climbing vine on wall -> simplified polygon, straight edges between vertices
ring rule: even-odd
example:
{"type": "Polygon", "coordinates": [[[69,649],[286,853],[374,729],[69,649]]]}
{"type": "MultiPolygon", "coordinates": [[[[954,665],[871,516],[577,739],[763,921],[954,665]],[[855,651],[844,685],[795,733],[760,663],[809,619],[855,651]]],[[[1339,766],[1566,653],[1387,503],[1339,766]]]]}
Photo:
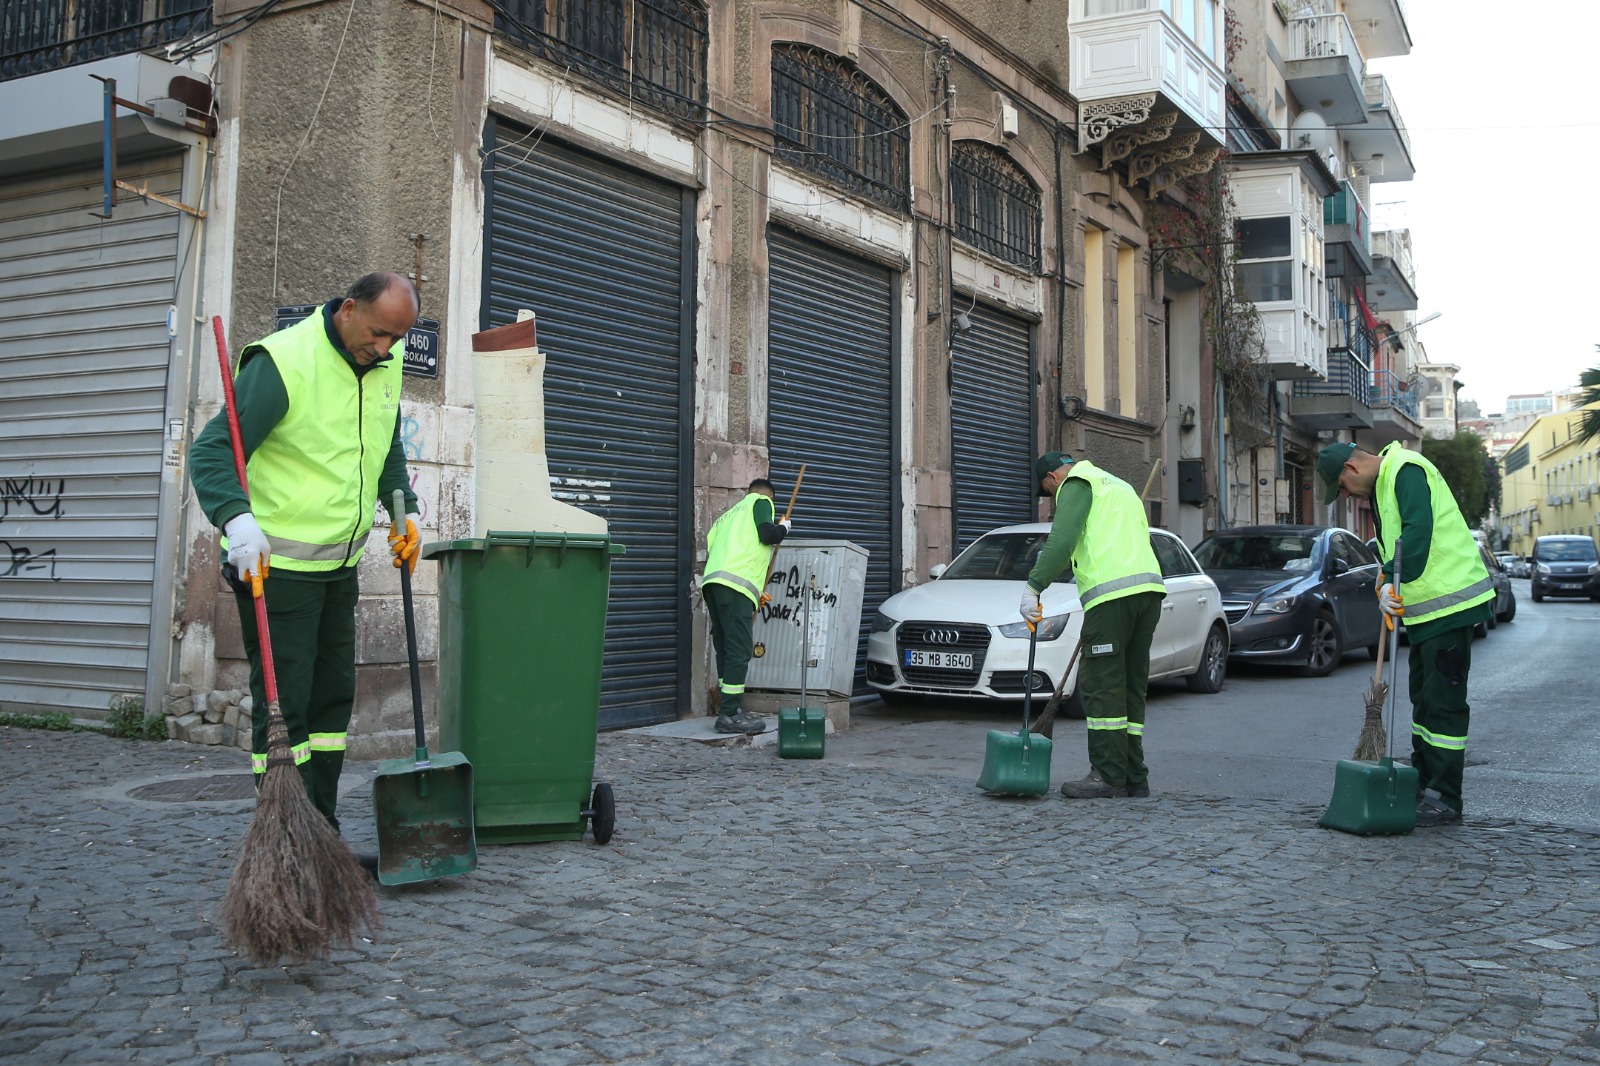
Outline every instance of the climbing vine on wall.
{"type": "Polygon", "coordinates": [[[1154,204],[1151,213],[1152,248],[1158,258],[1181,265],[1189,274],[1210,280],[1206,313],[1207,333],[1217,374],[1221,377],[1230,433],[1242,446],[1255,447],[1272,439],[1272,379],[1267,371],[1265,342],[1260,315],[1254,303],[1238,294],[1234,232],[1234,204],[1226,178],[1226,169],[1221,160],[1209,172],[1180,183],[1181,197],[1168,194],[1154,204]]]}

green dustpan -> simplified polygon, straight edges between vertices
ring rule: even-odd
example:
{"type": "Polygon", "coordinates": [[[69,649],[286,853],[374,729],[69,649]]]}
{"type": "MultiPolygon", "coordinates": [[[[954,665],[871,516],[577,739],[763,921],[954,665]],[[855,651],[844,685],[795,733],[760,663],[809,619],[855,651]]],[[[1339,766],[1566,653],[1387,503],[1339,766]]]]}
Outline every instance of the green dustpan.
{"type": "MultiPolygon", "coordinates": [[[[386,885],[401,885],[472,872],[477,865],[471,764],[462,753],[451,752],[429,757],[424,730],[409,560],[400,565],[411,684],[416,746],[414,757],[381,761],[373,785],[373,805],[377,826],[379,883],[386,885]]],[[[396,492],[393,514],[403,516],[403,496],[396,492]]]]}
{"type": "Polygon", "coordinates": [[[1015,734],[1000,730],[991,730],[987,733],[985,759],[977,784],[979,788],[993,795],[1030,797],[1045,795],[1049,790],[1050,766],[1053,743],[1051,739],[1031,734],[1029,729],[1036,643],[1036,625],[1031,622],[1027,671],[1024,677],[1023,719],[1021,730],[1015,734]]]}

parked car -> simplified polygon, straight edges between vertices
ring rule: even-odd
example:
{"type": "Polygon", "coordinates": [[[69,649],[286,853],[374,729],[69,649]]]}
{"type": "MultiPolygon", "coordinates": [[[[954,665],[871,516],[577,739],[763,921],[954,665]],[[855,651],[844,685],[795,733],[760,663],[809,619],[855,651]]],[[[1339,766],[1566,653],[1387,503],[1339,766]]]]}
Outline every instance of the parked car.
{"type": "Polygon", "coordinates": [[[1490,620],[1486,623],[1479,623],[1475,628],[1475,635],[1482,636],[1502,622],[1511,622],[1516,612],[1516,601],[1510,575],[1501,562],[1497,553],[1490,552],[1484,544],[1479,544],[1484,564],[1494,585],[1495,591],[1494,607],[1490,620]]]}
{"type": "Polygon", "coordinates": [[[1347,649],[1365,647],[1375,657],[1383,625],[1374,590],[1381,567],[1376,556],[1358,537],[1343,528],[1311,525],[1274,525],[1228,528],[1205,539],[1195,548],[1195,557],[1220,588],[1230,629],[1231,654],[1237,658],[1299,664],[1305,676],[1325,676],[1340,663],[1347,649]]]}
{"type": "Polygon", "coordinates": [[[1586,596],[1600,601],[1600,558],[1593,538],[1580,535],[1547,535],[1536,538],[1530,559],[1532,599],[1537,603],[1547,596],[1586,596]]]}
{"type": "Polygon", "coordinates": [[[1502,551],[1500,552],[1495,552],[1494,556],[1501,566],[1509,575],[1514,576],[1514,565],[1517,557],[1511,552],[1502,551]]]}
{"type": "MultiPolygon", "coordinates": [[[[952,696],[1014,701],[1023,697],[1027,683],[1028,629],[1016,612],[1027,577],[1051,528],[1047,522],[1000,527],[978,538],[946,566],[933,567],[930,582],[894,595],[880,605],[869,636],[866,667],[867,682],[889,703],[917,696],[952,696]]],[[[1150,654],[1151,679],[1183,677],[1192,691],[1215,694],[1224,685],[1229,636],[1218,590],[1179,538],[1159,528],[1149,533],[1167,590],[1150,654]]],[[[1082,631],[1083,610],[1069,572],[1042,594],[1045,619],[1039,624],[1031,686],[1034,693],[1049,696],[1067,668],[1082,631]]],[[[1059,715],[1083,717],[1081,694],[1077,691],[1078,665],[1071,666],[1059,715]]]]}

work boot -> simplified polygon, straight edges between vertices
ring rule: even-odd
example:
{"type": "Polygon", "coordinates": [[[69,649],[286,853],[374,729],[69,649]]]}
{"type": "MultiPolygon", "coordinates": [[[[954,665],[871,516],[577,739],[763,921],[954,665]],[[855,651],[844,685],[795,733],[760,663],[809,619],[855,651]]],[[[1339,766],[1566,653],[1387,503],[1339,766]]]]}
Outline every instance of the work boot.
{"type": "Polygon", "coordinates": [[[1425,796],[1417,803],[1415,823],[1418,828],[1435,827],[1460,822],[1462,816],[1460,811],[1437,799],[1425,796]]]}
{"type": "Polygon", "coordinates": [[[1103,798],[1124,797],[1130,794],[1128,786],[1124,784],[1113,785],[1106,782],[1096,770],[1091,770],[1087,776],[1081,779],[1064,783],[1060,790],[1062,796],[1075,799],[1086,798],[1103,798]]]}
{"type": "Polygon", "coordinates": [[[1150,792],[1148,782],[1137,784],[1129,783],[1126,787],[1126,795],[1135,798],[1149,798],[1150,792]]]}
{"type": "Polygon", "coordinates": [[[741,710],[733,715],[719,714],[714,723],[714,730],[719,733],[751,735],[757,735],[765,732],[766,724],[762,718],[741,710]]]}
{"type": "Polygon", "coordinates": [[[376,854],[365,852],[355,851],[354,855],[358,863],[369,875],[374,882],[378,881],[378,868],[379,858],[376,854]]]}

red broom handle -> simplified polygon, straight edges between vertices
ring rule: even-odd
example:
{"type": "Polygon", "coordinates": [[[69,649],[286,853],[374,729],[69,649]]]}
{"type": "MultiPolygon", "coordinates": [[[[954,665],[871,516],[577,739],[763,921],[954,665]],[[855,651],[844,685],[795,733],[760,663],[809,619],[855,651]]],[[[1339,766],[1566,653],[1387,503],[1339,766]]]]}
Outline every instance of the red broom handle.
{"type": "MultiPolygon", "coordinates": [[[[213,316],[213,328],[219,362],[232,448],[238,479],[248,502],[249,494],[246,463],[234,392],[232,369],[220,316],[213,316]]],[[[265,694],[269,705],[279,702],[262,579],[258,573],[250,576],[260,646],[265,694]]]]}

